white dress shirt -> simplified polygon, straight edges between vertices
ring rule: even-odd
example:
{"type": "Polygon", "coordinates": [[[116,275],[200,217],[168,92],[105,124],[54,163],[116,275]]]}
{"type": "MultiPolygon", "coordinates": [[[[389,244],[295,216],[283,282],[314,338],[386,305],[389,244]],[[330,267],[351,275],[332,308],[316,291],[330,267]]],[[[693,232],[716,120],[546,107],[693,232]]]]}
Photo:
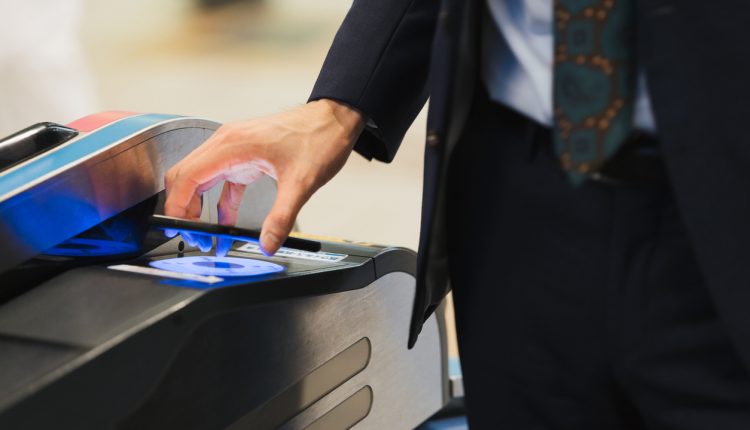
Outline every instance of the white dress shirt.
{"type": "MultiPolygon", "coordinates": [[[[551,126],[553,122],[552,107],[553,101],[552,78],[554,45],[553,22],[553,0],[487,0],[489,12],[484,18],[482,24],[482,77],[493,100],[519,112],[544,125],[551,126]]],[[[656,128],[645,83],[645,74],[639,73],[634,109],[634,125],[637,129],[648,132],[655,132],[656,128]]]]}

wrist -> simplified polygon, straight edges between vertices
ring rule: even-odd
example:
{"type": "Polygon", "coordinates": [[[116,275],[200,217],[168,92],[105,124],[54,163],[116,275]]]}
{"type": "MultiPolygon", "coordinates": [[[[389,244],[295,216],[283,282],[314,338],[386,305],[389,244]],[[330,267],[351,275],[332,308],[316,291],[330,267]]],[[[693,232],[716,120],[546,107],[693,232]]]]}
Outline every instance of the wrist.
{"type": "Polygon", "coordinates": [[[341,127],[344,138],[352,144],[356,141],[364,129],[366,122],[364,115],[357,109],[345,103],[335,100],[323,98],[312,102],[324,109],[333,117],[337,124],[341,127]]]}

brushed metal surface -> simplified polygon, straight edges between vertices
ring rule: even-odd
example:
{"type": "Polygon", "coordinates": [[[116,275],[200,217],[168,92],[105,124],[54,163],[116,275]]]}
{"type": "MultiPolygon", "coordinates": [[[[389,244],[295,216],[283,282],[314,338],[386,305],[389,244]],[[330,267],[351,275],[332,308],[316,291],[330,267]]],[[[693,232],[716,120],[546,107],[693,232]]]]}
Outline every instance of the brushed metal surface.
{"type": "MultiPolygon", "coordinates": [[[[283,413],[281,419],[275,419],[282,429],[303,429],[343,402],[365,386],[371,386],[373,402],[370,412],[355,428],[372,429],[412,429],[443,407],[447,374],[443,373],[441,336],[434,316],[429,320],[415,348],[407,349],[408,328],[415,290],[415,278],[400,271],[384,276],[363,288],[337,293],[294,298],[251,306],[205,320],[193,330],[147,399],[121,422],[120,428],[141,430],[172,428],[191,429],[226,428],[255,430],[261,423],[253,419],[255,412],[282,394],[289,405],[282,409],[295,411],[294,415],[283,413]],[[364,369],[313,403],[305,401],[310,384],[319,384],[315,371],[364,337],[369,340],[371,351],[370,360],[364,369]],[[181,413],[168,413],[176,407],[181,413]]],[[[186,325],[191,319],[189,306],[183,310],[186,325]]]]}
{"type": "Polygon", "coordinates": [[[325,414],[304,430],[348,430],[363,419],[368,415],[372,404],[372,387],[366,386],[325,414]]]}
{"type": "MultiPolygon", "coordinates": [[[[275,180],[268,176],[264,176],[254,182],[247,185],[240,208],[236,226],[244,228],[259,230],[266,216],[270,211],[276,196],[276,184],[275,180]]],[[[223,187],[222,182],[203,195],[203,210],[201,218],[207,222],[218,223],[218,217],[217,206],[223,187]]]]}
{"type": "MultiPolygon", "coordinates": [[[[310,338],[334,339],[341,341],[349,339],[352,344],[363,335],[367,336],[373,346],[370,364],[361,372],[279,428],[286,430],[304,429],[367,385],[372,388],[372,407],[368,415],[353,428],[360,430],[369,429],[413,429],[443,406],[444,375],[442,368],[442,342],[435,314],[426,322],[419,340],[413,349],[407,349],[408,330],[415,290],[415,278],[400,271],[383,276],[365,289],[343,293],[336,305],[341,311],[334,314],[337,324],[324,334],[318,333],[310,338]],[[351,312],[359,308],[362,312],[351,312]]],[[[323,311],[304,316],[307,331],[313,331],[330,325],[324,321],[331,318],[330,310],[319,309],[323,311]]],[[[326,341],[308,343],[307,348],[326,347],[326,341]]]]}
{"type": "MultiPolygon", "coordinates": [[[[308,374],[301,380],[280,393],[233,424],[227,430],[250,428],[257,430],[271,430],[275,429],[329,393],[367,367],[370,361],[371,347],[369,340],[365,337],[350,346],[308,374]]],[[[363,413],[353,424],[358,421],[367,414],[363,413]]],[[[365,411],[369,411],[369,401],[365,411]]],[[[361,402],[355,402],[358,406],[361,402]]]]}
{"type": "MultiPolygon", "coordinates": [[[[283,287],[273,283],[242,286],[205,292],[190,290],[195,297],[178,302],[155,298],[169,307],[155,306],[153,294],[143,294],[143,288],[171,289],[152,280],[99,268],[72,270],[90,285],[88,291],[66,288],[45,289],[55,300],[48,303],[60,309],[57,317],[39,308],[27,315],[51,317],[52,324],[35,323],[28,318],[20,326],[34,331],[3,330],[6,337],[21,338],[41,344],[85,346],[75,358],[65,358],[65,365],[32,382],[36,395],[21,404],[17,395],[13,415],[0,415],[0,421],[25,423],[24,428],[48,428],[51,419],[64,428],[105,428],[107,423],[118,422],[120,428],[146,429],[183,428],[224,428],[241,421],[245,428],[256,428],[253,423],[241,419],[284,393],[289,406],[277,422],[287,429],[304,429],[368,385],[372,390],[372,409],[356,428],[390,429],[413,428],[442,407],[447,380],[442,365],[443,341],[435,316],[429,320],[415,348],[407,350],[408,325],[415,288],[414,276],[401,272],[388,274],[358,289],[326,294],[316,294],[328,277],[316,276],[293,278],[308,284],[310,295],[240,305],[236,293],[242,290],[263,296],[266,289],[283,287]],[[366,337],[370,359],[362,367],[364,353],[350,372],[351,379],[327,372],[324,365],[362,341],[366,337]],[[124,305],[124,309],[110,307],[81,296],[93,293],[106,296],[113,306],[124,305]],[[71,307],[56,293],[70,291],[69,300],[91,304],[87,307],[71,307]],[[38,415],[35,411],[58,406],[56,415],[38,415]],[[85,324],[82,331],[64,321],[76,319],[85,324]],[[138,308],[136,298],[141,297],[143,306],[138,308]],[[332,390],[314,389],[325,384],[332,390]],[[116,295],[106,286],[119,289],[116,295]]],[[[40,365],[33,354],[20,361],[33,370],[40,365]]],[[[55,359],[53,365],[57,367],[62,359],[55,359]]],[[[21,371],[29,376],[36,371],[21,371]]]]}
{"type": "Polygon", "coordinates": [[[194,118],[176,118],[159,123],[112,144],[87,158],[73,161],[59,171],[32,180],[12,193],[6,194],[0,202],[0,256],[0,273],[146,199],[164,188],[164,173],[175,163],[201,144],[218,127],[218,123],[194,118]]]}

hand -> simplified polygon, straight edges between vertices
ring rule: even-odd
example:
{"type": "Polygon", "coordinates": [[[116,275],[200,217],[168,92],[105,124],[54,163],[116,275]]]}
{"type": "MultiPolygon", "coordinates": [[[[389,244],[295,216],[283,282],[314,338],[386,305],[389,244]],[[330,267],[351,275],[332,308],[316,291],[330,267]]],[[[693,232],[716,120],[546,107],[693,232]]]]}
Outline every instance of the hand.
{"type": "MultiPolygon", "coordinates": [[[[290,233],[300,209],[313,193],[331,179],[343,166],[364,126],[363,116],[353,108],[333,100],[321,99],[289,111],[261,118],[226,124],[218,129],[208,140],[169,170],[165,177],[167,196],[164,215],[194,220],[199,219],[201,211],[201,195],[221,181],[226,181],[218,204],[219,224],[234,225],[246,186],[266,174],[277,179],[277,193],[275,201],[262,226],[260,246],[267,255],[273,255],[290,233]]],[[[217,244],[217,254],[225,255],[231,243],[217,244]]]]}

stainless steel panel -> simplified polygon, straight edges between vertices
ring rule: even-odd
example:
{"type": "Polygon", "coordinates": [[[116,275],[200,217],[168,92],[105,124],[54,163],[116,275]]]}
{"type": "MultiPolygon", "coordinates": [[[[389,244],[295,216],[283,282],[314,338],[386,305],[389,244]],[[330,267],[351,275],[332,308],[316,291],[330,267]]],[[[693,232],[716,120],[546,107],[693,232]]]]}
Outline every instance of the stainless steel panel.
{"type": "Polygon", "coordinates": [[[366,386],[340,404],[307,427],[305,430],[348,430],[367,416],[372,405],[372,387],[366,386]]]}
{"type": "Polygon", "coordinates": [[[201,144],[218,127],[218,123],[192,118],[178,118],[161,123],[113,144],[106,149],[88,158],[74,162],[64,169],[48,177],[39,178],[11,195],[5,195],[0,203],[0,272],[4,271],[146,199],[164,188],[164,174],[171,166],[201,144]]]}
{"type": "MultiPolygon", "coordinates": [[[[366,368],[369,363],[371,354],[371,344],[367,338],[362,338],[311,372],[304,378],[277,395],[230,426],[228,430],[251,428],[255,430],[272,430],[277,428],[311,405],[366,368]]],[[[356,422],[363,418],[369,410],[369,401],[363,415],[351,423],[356,422]]]]}
{"type": "MultiPolygon", "coordinates": [[[[100,423],[92,428],[104,427],[104,421],[122,418],[121,428],[153,429],[202,427],[223,428],[240,421],[244,428],[256,428],[242,419],[284,392],[293,392],[285,397],[293,414],[283,414],[284,429],[304,429],[367,385],[372,389],[372,409],[356,428],[388,429],[413,428],[443,406],[446,381],[442,363],[443,342],[435,316],[429,320],[415,348],[407,350],[408,323],[415,291],[414,277],[404,273],[391,273],[362,288],[338,293],[292,298],[244,306],[236,301],[238,289],[261,289],[282,287],[271,283],[236,287],[212,291],[204,297],[181,297],[181,293],[201,295],[199,291],[173,288],[128,273],[107,278],[94,276],[101,268],[71,270],[92,288],[82,289],[62,286],[35,289],[10,304],[36,293],[49,296],[45,306],[36,306],[40,297],[12,312],[19,321],[4,321],[2,331],[17,337],[83,346],[89,351],[66,364],[67,378],[37,382],[36,388],[67,395],[48,404],[65,404],[64,411],[53,418],[65,428],[81,422],[100,423]],[[366,337],[370,360],[363,366],[365,354],[359,353],[348,379],[339,375],[319,375],[318,369],[366,337]],[[87,412],[103,393],[118,393],[121,404],[109,405],[95,417],[87,412]],[[312,386],[333,381],[329,394],[309,396],[312,386]],[[116,350],[117,372],[97,355],[116,350]],[[177,295],[170,298],[161,294],[172,288],[177,295]],[[81,383],[92,384],[88,390],[77,390],[81,383]],[[40,315],[51,316],[50,321],[34,320],[40,315]],[[146,328],[150,336],[133,336],[146,328]],[[56,293],[69,291],[68,301],[56,293]],[[99,300],[88,300],[89,294],[99,295],[99,300]],[[144,289],[162,290],[146,294],[144,289]],[[70,306],[70,300],[82,306],[70,306]]],[[[16,412],[30,422],[41,423],[50,418],[33,414],[34,403],[27,403],[27,414],[16,412]]],[[[310,277],[310,287],[313,292],[321,278],[310,277]]]]}
{"type": "MultiPolygon", "coordinates": [[[[264,176],[246,187],[245,194],[239,210],[239,215],[236,225],[240,227],[252,229],[260,229],[265,218],[272,206],[275,199],[276,191],[276,184],[275,180],[268,176],[264,176]]],[[[204,194],[202,219],[207,222],[218,223],[217,205],[224,184],[217,184],[214,188],[204,194]]]]}
{"type": "Polygon", "coordinates": [[[326,299],[329,304],[309,314],[299,316],[300,339],[304,336],[311,340],[299,358],[301,362],[317,348],[328,348],[331,341],[353,343],[362,336],[367,336],[372,346],[372,355],[368,367],[280,428],[286,430],[303,429],[366,386],[371,386],[373,401],[371,412],[353,428],[358,429],[413,429],[443,406],[445,377],[442,366],[441,338],[435,315],[426,322],[419,340],[413,349],[407,350],[408,330],[415,290],[415,279],[410,275],[398,272],[385,275],[365,289],[338,294],[339,300],[326,299]]]}

